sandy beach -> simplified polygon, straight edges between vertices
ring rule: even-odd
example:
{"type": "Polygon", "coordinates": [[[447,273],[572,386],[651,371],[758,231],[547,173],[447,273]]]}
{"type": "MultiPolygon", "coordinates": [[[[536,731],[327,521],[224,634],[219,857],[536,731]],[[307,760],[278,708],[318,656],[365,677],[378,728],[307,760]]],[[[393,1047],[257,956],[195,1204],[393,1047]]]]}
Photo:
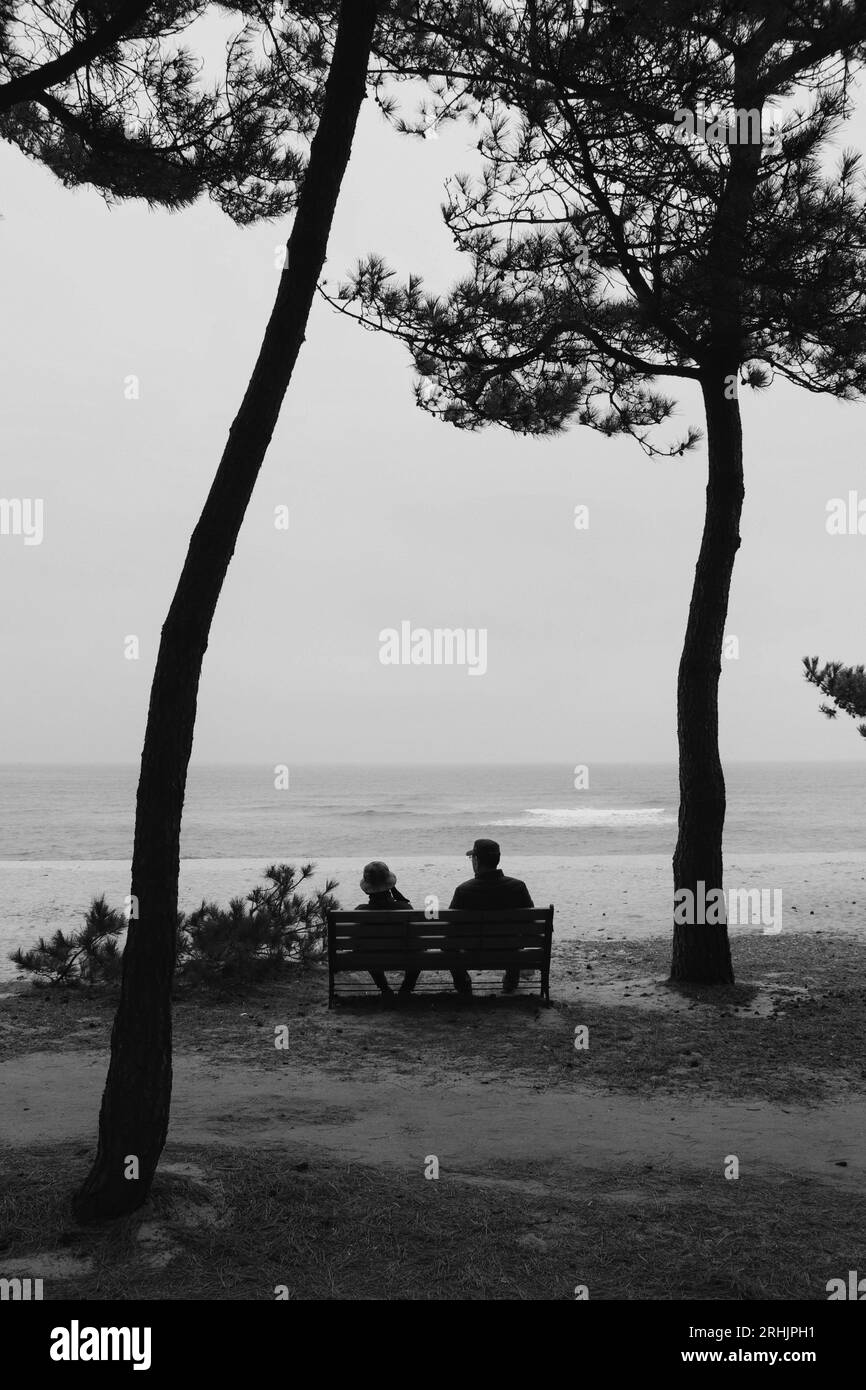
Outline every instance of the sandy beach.
{"type": "MultiPolygon", "coordinates": [[[[537,904],[554,903],[556,939],[646,938],[666,933],[673,913],[670,858],[662,855],[607,855],[595,857],[515,856],[507,861],[507,871],[525,879],[537,904]]],[[[782,891],[782,935],[805,930],[860,932],[866,921],[866,853],[735,854],[726,861],[726,887],[782,891]]],[[[122,861],[0,861],[0,900],[4,905],[0,936],[0,982],[18,977],[7,955],[14,947],[34,945],[37,935],[78,926],[92,896],[104,892],[111,904],[121,909],[129,886],[129,867],[122,861]]],[[[180,906],[188,911],[206,898],[223,903],[250,890],[261,879],[264,866],[280,856],[263,855],[258,859],[189,859],[181,862],[180,906]]],[[[436,894],[446,906],[454,887],[466,873],[466,861],[457,856],[408,857],[385,851],[403,892],[420,908],[427,894],[436,894]]],[[[337,897],[347,906],[354,906],[362,895],[358,886],[363,860],[322,857],[318,862],[314,883],[321,886],[327,878],[338,879],[337,897]]],[[[761,932],[760,925],[731,927],[732,939],[740,932],[761,932]]]]}

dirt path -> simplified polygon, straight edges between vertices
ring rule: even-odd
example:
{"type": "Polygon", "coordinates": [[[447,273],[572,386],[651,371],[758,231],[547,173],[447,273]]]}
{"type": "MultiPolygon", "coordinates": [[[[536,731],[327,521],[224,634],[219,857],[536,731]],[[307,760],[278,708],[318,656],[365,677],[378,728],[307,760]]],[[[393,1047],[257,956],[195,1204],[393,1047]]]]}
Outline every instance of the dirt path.
{"type": "MultiPolygon", "coordinates": [[[[182,1056],[176,1058],[170,1142],[282,1148],[295,1161],[309,1148],[329,1150],[340,1159],[413,1170],[435,1153],[443,1173],[481,1176],[497,1164],[549,1164],[574,1170],[643,1163],[655,1168],[680,1167],[723,1173],[726,1155],[738,1156],[741,1177],[782,1171],[863,1189],[866,1100],[810,1108],[773,1106],[767,1103],[686,1102],[669,1096],[646,1099],[582,1089],[546,1091],[523,1080],[504,1087],[500,1079],[450,1077],[445,1081],[378,1070],[347,1080],[306,1064],[301,1075],[288,1063],[267,1070],[182,1056]]],[[[106,1065],[105,1052],[28,1053],[0,1065],[0,1143],[14,1147],[93,1138],[106,1065]]]]}

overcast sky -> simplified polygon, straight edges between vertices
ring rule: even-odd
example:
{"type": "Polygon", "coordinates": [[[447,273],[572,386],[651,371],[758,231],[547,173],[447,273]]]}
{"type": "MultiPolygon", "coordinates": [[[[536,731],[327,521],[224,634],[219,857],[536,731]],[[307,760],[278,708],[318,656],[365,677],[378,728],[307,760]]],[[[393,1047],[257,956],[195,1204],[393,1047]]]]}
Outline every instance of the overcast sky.
{"type": "MultiPolygon", "coordinates": [[[[197,762],[664,760],[676,758],[676,671],[702,523],[706,451],[673,461],[648,460],[635,443],[576,428],[555,440],[526,441],[498,429],[464,435],[414,407],[408,358],[398,344],[362,331],[319,301],[217,610],[201,686],[194,758],[197,762]],[[406,620],[414,626],[487,629],[487,672],[473,679],[465,668],[381,665],[379,633],[406,620]],[[290,508],[289,531],[274,528],[274,507],[290,508]],[[589,529],[575,531],[574,508],[589,507],[589,529]]],[[[0,536],[2,683],[0,687],[0,761],[137,761],[158,637],[197,517],[246,384],[276,289],[275,251],[287,227],[236,228],[208,202],[174,216],[132,204],[109,210],[93,191],[67,192],[48,174],[7,146],[0,147],[1,497],[44,499],[44,540],[26,547],[21,536],[0,536]],[[125,379],[140,378],[140,399],[125,399],[125,379]],[[140,660],[125,659],[123,642],[139,638],[140,660]]],[[[759,396],[743,391],[746,501],[727,632],[738,639],[740,658],[725,660],[721,688],[721,744],[726,759],[863,758],[866,750],[851,721],[825,722],[799,670],[803,654],[866,661],[866,536],[828,536],[826,503],[855,489],[866,499],[866,405],[844,405],[779,384],[759,396]]],[[[446,175],[471,166],[472,133],[458,127],[429,142],[395,135],[366,103],[332,238],[326,275],[335,283],[369,249],[444,290],[458,266],[439,212],[446,175]]],[[[681,422],[701,420],[696,392],[681,390],[681,422]]]]}

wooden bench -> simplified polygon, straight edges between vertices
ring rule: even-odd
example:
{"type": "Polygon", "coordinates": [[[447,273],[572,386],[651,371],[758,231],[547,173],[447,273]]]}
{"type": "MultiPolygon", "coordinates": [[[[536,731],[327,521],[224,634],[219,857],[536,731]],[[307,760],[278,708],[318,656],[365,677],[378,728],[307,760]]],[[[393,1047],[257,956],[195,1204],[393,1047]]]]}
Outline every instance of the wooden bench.
{"type": "Polygon", "coordinates": [[[488,911],[468,910],[443,910],[432,920],[419,910],[369,911],[328,911],[329,1008],[335,999],[335,976],[342,971],[382,971],[505,970],[511,968],[540,971],[540,997],[549,1001],[549,979],[554,907],[488,911]]]}

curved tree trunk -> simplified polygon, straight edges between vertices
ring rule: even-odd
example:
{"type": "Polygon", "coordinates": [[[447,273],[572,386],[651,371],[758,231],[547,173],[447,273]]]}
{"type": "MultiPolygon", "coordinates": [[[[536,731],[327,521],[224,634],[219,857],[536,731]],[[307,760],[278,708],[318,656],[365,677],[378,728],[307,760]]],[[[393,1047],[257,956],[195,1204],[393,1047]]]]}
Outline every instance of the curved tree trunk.
{"type": "MultiPolygon", "coordinates": [[[[707,422],[709,464],[704,531],[695,576],[677,687],[680,799],[678,839],[673,860],[674,891],[689,890],[697,910],[712,891],[723,888],[722,840],[726,805],[725,785],[718,744],[718,690],[732,570],[740,541],[739,529],[744,493],[741,420],[737,399],[725,399],[725,381],[736,381],[736,369],[727,377],[720,371],[707,374],[702,382],[707,422]]],[[[732,984],[733,972],[724,909],[718,924],[674,922],[671,976],[673,980],[732,984]]]]}
{"type": "Polygon", "coordinates": [[[131,889],[137,916],[131,919],[124,953],[121,997],[112,1032],[110,1065],[100,1113],[96,1162],[73,1203],[81,1221],[117,1216],[135,1209],[146,1199],[167,1134],[171,1091],[171,989],[176,949],[180,829],[188,765],[191,752],[200,675],[213,615],[251,494],[274,429],[304,337],[364,93],[377,0],[343,0],[320,121],[313,140],[277,295],[255,367],[197,526],[162,633],[151,692],[137,798],[131,889]]]}

